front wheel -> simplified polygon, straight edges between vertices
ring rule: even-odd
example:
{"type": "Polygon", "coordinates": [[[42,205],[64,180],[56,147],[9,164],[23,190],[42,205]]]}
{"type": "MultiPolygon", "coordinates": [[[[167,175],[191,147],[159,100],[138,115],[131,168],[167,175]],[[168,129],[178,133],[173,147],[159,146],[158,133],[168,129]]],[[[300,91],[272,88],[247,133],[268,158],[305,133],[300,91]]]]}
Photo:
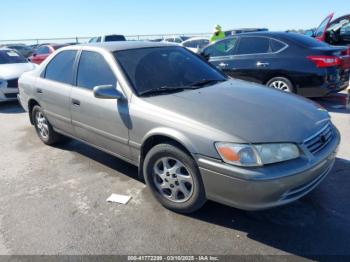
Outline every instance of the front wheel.
{"type": "Polygon", "coordinates": [[[294,89],[293,85],[290,80],[284,77],[275,77],[268,81],[266,85],[269,87],[277,89],[282,91],[294,93],[295,92],[294,89]]]}
{"type": "Polygon", "coordinates": [[[183,213],[191,213],[201,208],[206,201],[204,186],[196,163],[187,153],[175,146],[170,144],[160,144],[151,149],[146,156],[143,168],[146,182],[155,198],[165,207],[176,212],[183,213]]]}

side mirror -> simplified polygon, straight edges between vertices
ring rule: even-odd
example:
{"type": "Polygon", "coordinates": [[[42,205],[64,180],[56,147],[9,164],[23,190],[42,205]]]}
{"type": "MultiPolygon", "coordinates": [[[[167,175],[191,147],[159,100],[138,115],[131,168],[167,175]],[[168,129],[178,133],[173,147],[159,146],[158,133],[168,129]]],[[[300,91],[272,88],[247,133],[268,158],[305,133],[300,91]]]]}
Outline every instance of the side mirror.
{"type": "Polygon", "coordinates": [[[33,53],[32,56],[35,57],[37,56],[37,53],[33,53]]]}
{"type": "Polygon", "coordinates": [[[95,86],[93,89],[94,96],[97,98],[104,99],[121,99],[123,98],[123,94],[114,87],[116,86],[110,85],[102,85],[98,86],[95,86]]]}

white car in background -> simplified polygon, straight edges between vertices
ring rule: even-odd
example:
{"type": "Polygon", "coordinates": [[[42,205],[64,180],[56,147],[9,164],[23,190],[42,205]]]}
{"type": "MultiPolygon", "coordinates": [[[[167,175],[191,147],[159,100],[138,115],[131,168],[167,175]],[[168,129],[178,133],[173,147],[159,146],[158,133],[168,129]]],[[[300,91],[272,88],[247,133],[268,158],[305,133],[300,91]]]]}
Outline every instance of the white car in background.
{"type": "Polygon", "coordinates": [[[181,43],[181,47],[182,46],[190,50],[195,53],[197,53],[202,49],[208,45],[209,45],[210,41],[208,38],[202,37],[193,37],[181,43]]]}
{"type": "Polygon", "coordinates": [[[88,43],[95,43],[108,42],[112,42],[127,41],[124,35],[118,35],[114,34],[112,35],[108,35],[93,37],[90,39],[89,39],[88,43]]]}
{"type": "Polygon", "coordinates": [[[17,100],[18,88],[18,78],[25,72],[33,70],[37,67],[35,64],[31,63],[22,55],[16,51],[11,49],[5,48],[0,48],[0,102],[8,101],[17,100]]]}
{"type": "Polygon", "coordinates": [[[189,39],[190,39],[190,37],[184,36],[176,36],[174,37],[168,37],[164,38],[161,42],[165,42],[172,43],[180,44],[189,39]]]}

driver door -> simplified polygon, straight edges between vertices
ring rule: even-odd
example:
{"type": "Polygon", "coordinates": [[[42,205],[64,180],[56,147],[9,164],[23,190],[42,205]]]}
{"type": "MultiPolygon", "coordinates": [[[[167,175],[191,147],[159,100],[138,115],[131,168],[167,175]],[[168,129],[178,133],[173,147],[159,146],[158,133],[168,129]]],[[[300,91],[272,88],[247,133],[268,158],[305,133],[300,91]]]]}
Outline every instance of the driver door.
{"type": "Polygon", "coordinates": [[[75,130],[75,136],[95,146],[122,157],[130,159],[130,152],[128,144],[129,138],[129,127],[130,129],[128,103],[128,99],[99,99],[94,96],[93,87],[103,85],[113,85],[122,93],[123,93],[118,86],[116,76],[102,53],[91,51],[82,51],[79,61],[76,78],[76,86],[72,87],[71,102],[71,107],[72,123],[75,130]]]}

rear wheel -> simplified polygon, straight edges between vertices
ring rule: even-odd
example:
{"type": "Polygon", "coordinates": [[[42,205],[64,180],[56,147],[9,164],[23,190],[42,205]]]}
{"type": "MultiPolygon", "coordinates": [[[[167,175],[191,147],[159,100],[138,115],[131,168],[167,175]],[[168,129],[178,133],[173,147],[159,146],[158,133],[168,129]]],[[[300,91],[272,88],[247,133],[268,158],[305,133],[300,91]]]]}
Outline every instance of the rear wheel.
{"type": "Polygon", "coordinates": [[[176,212],[185,213],[190,213],[195,211],[202,207],[206,200],[204,187],[196,162],[186,153],[174,145],[168,144],[160,144],[151,149],[146,156],[143,168],[146,182],[155,198],[165,207],[176,212]]]}
{"type": "Polygon", "coordinates": [[[56,144],[66,139],[61,135],[54,131],[51,125],[47,119],[41,107],[39,106],[34,106],[33,110],[32,111],[32,118],[34,121],[34,125],[37,133],[39,137],[45,144],[50,145],[56,144]]]}
{"type": "Polygon", "coordinates": [[[277,89],[282,91],[289,92],[293,92],[294,94],[294,87],[290,80],[284,77],[275,77],[268,81],[266,85],[269,87],[277,89]]]}

